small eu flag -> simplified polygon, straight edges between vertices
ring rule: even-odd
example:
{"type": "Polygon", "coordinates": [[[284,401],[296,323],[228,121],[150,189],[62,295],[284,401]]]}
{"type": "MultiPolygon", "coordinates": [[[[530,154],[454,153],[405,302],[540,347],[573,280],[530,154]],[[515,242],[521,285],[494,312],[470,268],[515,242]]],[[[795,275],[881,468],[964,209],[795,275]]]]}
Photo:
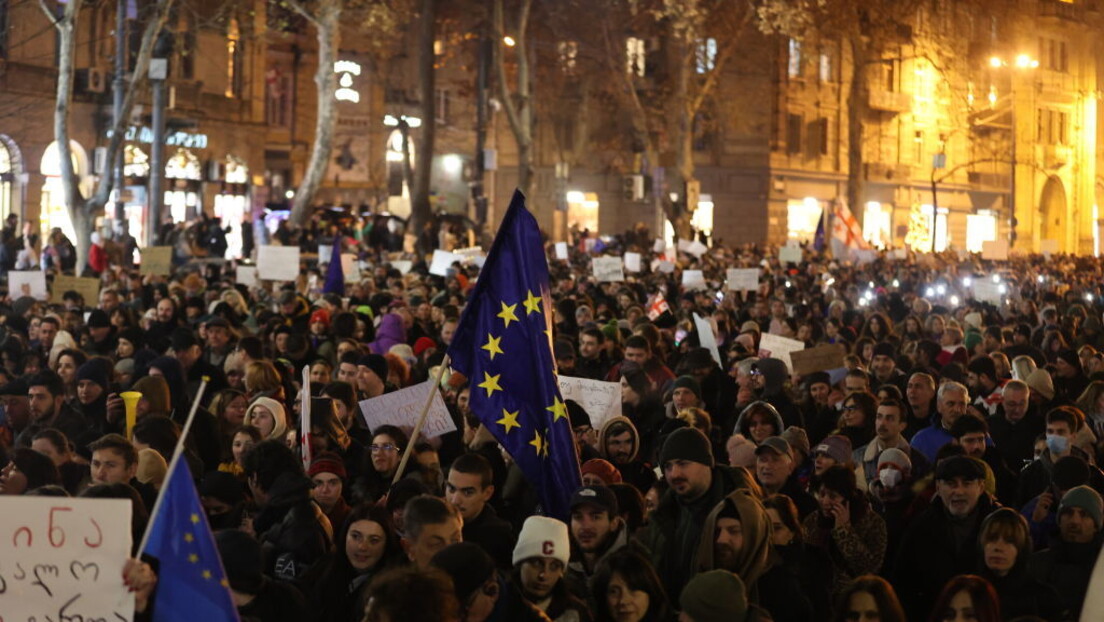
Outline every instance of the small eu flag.
{"type": "Polygon", "coordinates": [[[339,295],[344,295],[345,291],[345,279],[341,257],[341,248],[342,236],[335,234],[332,244],[331,256],[327,271],[323,288],[323,293],[335,293],[339,295]]]}
{"type": "Polygon", "coordinates": [[[525,208],[525,196],[516,191],[460,321],[448,353],[453,368],[471,380],[470,407],[512,457],[539,496],[544,514],[567,520],[570,497],[580,484],[580,472],[570,420],[559,391],[551,345],[552,324],[548,268],[539,228],[533,215],[525,208]]]}
{"type": "Polygon", "coordinates": [[[158,581],[154,598],[154,616],[157,622],[227,622],[240,620],[233,602],[217,548],[185,460],[176,459],[157,505],[144,552],[159,560],[158,581]]]}

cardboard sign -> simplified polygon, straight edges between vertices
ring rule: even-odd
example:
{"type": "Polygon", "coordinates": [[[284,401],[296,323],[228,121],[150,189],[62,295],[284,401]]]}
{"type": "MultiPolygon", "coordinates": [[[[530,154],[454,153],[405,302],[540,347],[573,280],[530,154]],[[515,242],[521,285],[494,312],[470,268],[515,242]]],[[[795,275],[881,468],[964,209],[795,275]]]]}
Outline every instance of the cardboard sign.
{"type": "Polygon", "coordinates": [[[642,257],[639,253],[631,252],[626,252],[624,256],[624,266],[626,271],[633,272],[641,272],[641,261],[642,257]]]}
{"type": "Polygon", "coordinates": [[[463,262],[463,256],[443,250],[435,249],[433,255],[429,271],[433,275],[447,277],[449,269],[454,262],[463,262]]]}
{"type": "Polygon", "coordinates": [[[797,246],[788,246],[781,247],[779,251],[779,260],[781,264],[794,263],[799,263],[802,261],[803,257],[802,249],[797,246]]]}
{"type": "Polygon", "coordinates": [[[50,303],[63,304],[62,296],[68,291],[76,291],[84,300],[85,306],[95,306],[98,302],[100,283],[99,279],[87,277],[77,277],[65,275],[56,275],[51,287],[50,303]]]}
{"type": "Polygon", "coordinates": [[[1007,261],[1009,254],[1009,244],[1008,240],[995,240],[993,241],[984,241],[982,244],[982,259],[986,260],[1007,261]]]}
{"type": "Polygon", "coordinates": [[[343,276],[346,283],[350,283],[360,281],[361,277],[359,263],[355,254],[347,253],[341,254],[341,260],[343,276]]]}
{"type": "Polygon", "coordinates": [[[705,289],[707,285],[704,278],[703,271],[699,270],[684,270],[682,274],[682,284],[684,288],[688,290],[697,289],[705,289]]]}
{"type": "Polygon", "coordinates": [[[840,368],[844,367],[844,358],[846,354],[846,348],[841,344],[830,344],[807,349],[790,352],[790,358],[793,365],[793,372],[798,375],[805,375],[816,372],[840,368]]]}
{"type": "Polygon", "coordinates": [[[131,504],[130,500],[11,496],[4,499],[4,511],[0,513],[0,588],[0,616],[5,620],[107,620],[130,622],[134,617],[134,597],[123,583],[123,566],[131,551],[131,504]]]}
{"type": "Polygon", "coordinates": [[[173,248],[170,246],[154,246],[141,249],[141,259],[138,272],[142,275],[151,275],[170,276],[172,269],[172,254],[173,248]]]}
{"type": "Polygon", "coordinates": [[[556,259],[563,260],[568,260],[568,248],[566,242],[557,242],[555,245],[555,255],[556,259]]]}
{"type": "Polygon", "coordinates": [[[257,284],[257,268],[253,266],[242,266],[240,265],[236,267],[236,282],[251,288],[257,284]]]}
{"type": "MultiPolygon", "coordinates": [[[[10,299],[15,300],[26,295],[41,301],[47,300],[48,294],[45,273],[39,270],[29,271],[8,271],[8,287],[10,299]]],[[[99,299],[85,302],[95,304],[99,299]]]]}
{"type": "Polygon", "coordinates": [[[599,282],[617,282],[625,280],[622,261],[622,258],[617,256],[604,256],[602,257],[594,257],[592,261],[592,266],[593,274],[599,282]]]}
{"type": "Polygon", "coordinates": [[[758,357],[763,358],[774,358],[782,360],[792,374],[794,369],[790,353],[806,349],[803,342],[767,333],[761,335],[758,357]]]}
{"type": "MultiPolygon", "coordinates": [[[[428,397],[433,381],[428,380],[419,384],[397,391],[359,402],[361,413],[370,430],[386,424],[397,426],[409,432],[414,428],[428,397]]],[[[434,391],[434,395],[421,433],[428,438],[433,438],[456,430],[456,426],[447,409],[439,391],[434,391]]]]}
{"type": "Polygon", "coordinates": [[[283,246],[263,245],[258,248],[257,267],[258,277],[263,280],[286,281],[295,281],[299,275],[300,249],[296,246],[283,246]]]}
{"type": "Polygon", "coordinates": [[[727,283],[729,291],[758,291],[760,270],[756,268],[749,268],[745,269],[727,269],[727,283]]]}
{"type": "Polygon", "coordinates": [[[586,411],[590,418],[592,427],[598,430],[609,418],[622,415],[621,404],[621,388],[619,383],[564,376],[557,376],[561,395],[563,400],[574,400],[586,411]]]}
{"type": "Polygon", "coordinates": [[[719,367],[723,365],[720,355],[712,321],[708,319],[703,318],[694,312],[693,317],[698,334],[701,347],[707,348],[719,367]]]}

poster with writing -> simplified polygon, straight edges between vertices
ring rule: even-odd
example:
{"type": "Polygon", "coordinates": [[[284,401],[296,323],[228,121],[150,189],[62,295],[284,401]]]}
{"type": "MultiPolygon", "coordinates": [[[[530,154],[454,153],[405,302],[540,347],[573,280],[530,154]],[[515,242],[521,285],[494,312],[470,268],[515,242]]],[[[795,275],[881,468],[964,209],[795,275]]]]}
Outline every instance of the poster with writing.
{"type": "Polygon", "coordinates": [[[1007,261],[1009,254],[1009,243],[1007,239],[1003,240],[984,241],[982,244],[982,259],[988,260],[1007,261]]]}
{"type": "MultiPolygon", "coordinates": [[[[359,402],[362,415],[370,430],[385,424],[395,425],[409,432],[414,428],[424,407],[433,383],[432,379],[404,389],[359,402]]],[[[433,438],[456,430],[456,426],[447,409],[439,391],[434,391],[434,395],[421,433],[428,438],[433,438]]]]}
{"type": "Polygon", "coordinates": [[[142,275],[154,275],[167,276],[171,274],[172,266],[172,254],[173,248],[170,246],[154,246],[141,249],[141,260],[138,272],[142,275]]]}
{"type": "Polygon", "coordinates": [[[630,252],[626,252],[624,256],[624,266],[626,271],[633,272],[640,272],[641,268],[641,260],[642,258],[640,253],[630,252]]]}
{"type": "Polygon", "coordinates": [[[257,284],[257,268],[253,266],[242,266],[240,265],[236,267],[236,282],[251,288],[257,284]]]}
{"type": "Polygon", "coordinates": [[[732,291],[757,291],[759,284],[759,268],[747,268],[745,269],[727,269],[727,277],[728,289],[732,291]]]}
{"type": "Polygon", "coordinates": [[[1000,285],[992,282],[990,278],[976,278],[973,283],[974,298],[979,301],[991,303],[995,305],[1000,305],[1002,301],[1002,295],[1000,291],[1000,285]]]}
{"type": "Polygon", "coordinates": [[[4,511],[0,513],[0,619],[13,621],[46,620],[110,620],[116,622],[130,622],[134,617],[134,598],[122,581],[123,566],[131,551],[131,504],[130,500],[108,499],[9,496],[4,498],[4,511]]]}
{"type": "Polygon", "coordinates": [[[794,369],[790,354],[793,352],[805,349],[804,342],[779,336],[773,334],[765,333],[761,335],[758,357],[763,358],[774,358],[782,360],[792,374],[794,369]]]}
{"type": "Polygon", "coordinates": [[[568,248],[566,242],[556,242],[555,245],[555,255],[556,259],[563,260],[568,260],[568,248]]]}
{"type": "Polygon", "coordinates": [[[346,283],[352,283],[360,281],[361,277],[360,270],[360,265],[355,254],[349,253],[341,253],[341,259],[343,276],[346,283]]]}
{"type": "Polygon", "coordinates": [[[51,303],[62,304],[64,294],[69,291],[75,291],[83,298],[85,306],[95,306],[98,302],[100,284],[99,279],[87,277],[77,277],[66,275],[57,275],[54,279],[51,286],[51,303]]]}
{"type": "Polygon", "coordinates": [[[846,348],[841,344],[829,344],[806,349],[789,352],[793,368],[793,373],[800,375],[805,375],[816,372],[840,368],[844,367],[844,358],[846,354],[846,348]]]}
{"type": "Polygon", "coordinates": [[[464,257],[447,251],[436,249],[434,251],[429,270],[430,274],[438,276],[447,277],[449,268],[456,262],[462,262],[464,257]]]}
{"type": "Polygon", "coordinates": [[[319,265],[325,265],[329,263],[332,256],[332,245],[323,245],[321,243],[318,247],[318,261],[319,265]]]}
{"type": "Polygon", "coordinates": [[[617,282],[625,280],[622,259],[620,256],[605,256],[601,257],[594,257],[592,265],[593,273],[596,279],[600,282],[617,282]]]}
{"type": "Polygon", "coordinates": [[[708,349],[711,355],[718,365],[723,365],[719,352],[713,325],[711,319],[703,318],[694,312],[693,317],[696,329],[698,334],[701,347],[708,349]]]}
{"type": "Polygon", "coordinates": [[[659,254],[663,253],[666,249],[666,244],[665,240],[657,238],[653,245],[653,253],[659,254]]]}
{"type": "Polygon", "coordinates": [[[686,290],[701,289],[708,287],[704,278],[703,271],[699,270],[684,270],[682,274],[682,285],[686,290]]]}
{"type": "MultiPolygon", "coordinates": [[[[39,270],[32,270],[28,271],[8,271],[8,283],[9,295],[12,300],[27,296],[43,301],[47,300],[48,294],[45,273],[39,270]]],[[[85,301],[93,306],[99,300],[85,301]]]]}
{"type": "Polygon", "coordinates": [[[300,249],[296,246],[285,246],[263,245],[258,248],[257,269],[259,278],[263,280],[288,281],[295,281],[299,275],[300,249]]]}
{"type": "Polygon", "coordinates": [[[610,418],[621,415],[621,388],[619,383],[564,376],[558,376],[558,381],[561,394],[563,400],[574,400],[585,409],[591,420],[592,427],[598,429],[610,418]]]}
{"type": "Polygon", "coordinates": [[[390,262],[392,267],[398,270],[403,275],[407,274],[412,270],[413,262],[409,260],[394,260],[390,262]]]}
{"type": "Polygon", "coordinates": [[[784,265],[788,263],[799,263],[803,260],[802,249],[798,246],[793,246],[787,245],[779,249],[779,262],[784,265]]]}

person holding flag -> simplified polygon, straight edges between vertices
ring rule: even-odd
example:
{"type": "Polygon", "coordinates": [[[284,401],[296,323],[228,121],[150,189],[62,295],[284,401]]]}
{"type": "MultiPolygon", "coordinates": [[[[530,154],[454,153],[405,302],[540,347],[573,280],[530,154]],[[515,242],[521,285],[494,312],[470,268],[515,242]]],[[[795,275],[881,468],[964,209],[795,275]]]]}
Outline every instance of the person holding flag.
{"type": "Polygon", "coordinates": [[[525,197],[516,190],[447,353],[453,369],[471,380],[470,409],[514,459],[537,495],[543,513],[562,520],[568,519],[571,494],[582,484],[569,415],[558,388],[552,349],[552,324],[548,269],[538,223],[525,206],[525,197]]]}

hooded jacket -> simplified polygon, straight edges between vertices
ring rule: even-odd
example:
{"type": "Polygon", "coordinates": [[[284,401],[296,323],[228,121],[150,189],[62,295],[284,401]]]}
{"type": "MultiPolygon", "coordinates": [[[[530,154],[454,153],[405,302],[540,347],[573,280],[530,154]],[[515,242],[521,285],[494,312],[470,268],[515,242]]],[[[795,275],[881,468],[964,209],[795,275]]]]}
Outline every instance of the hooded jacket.
{"type": "Polygon", "coordinates": [[[768,402],[760,400],[752,402],[742,410],[737,419],[732,434],[742,434],[745,438],[752,439],[748,428],[750,421],[748,418],[748,413],[753,407],[760,406],[766,407],[773,417],[777,432],[773,435],[780,435],[785,429],[783,419],[776,408],[768,402]]]}
{"type": "Polygon", "coordinates": [[[392,346],[406,342],[406,336],[402,317],[395,313],[388,313],[381,318],[381,322],[376,332],[376,339],[368,344],[372,352],[380,355],[387,354],[392,346]]]}
{"type": "Polygon", "coordinates": [[[623,481],[632,485],[645,495],[655,482],[657,477],[654,471],[647,461],[639,458],[641,442],[639,432],[631,420],[623,416],[609,418],[601,427],[598,433],[598,447],[602,457],[612,462],[621,474],[623,481]],[[606,442],[609,435],[609,431],[616,422],[624,423],[630,431],[634,439],[633,452],[628,462],[621,464],[617,464],[606,455],[606,442]]]}
{"type": "Polygon", "coordinates": [[[293,581],[299,578],[330,551],[333,538],[332,527],[320,507],[311,500],[312,481],[301,473],[285,472],[278,476],[268,493],[269,501],[254,521],[254,527],[262,546],[265,575],[282,580],[293,581]]]}
{"type": "Polygon", "coordinates": [[[245,425],[256,425],[253,421],[253,416],[257,406],[264,406],[271,412],[275,422],[273,430],[265,440],[275,439],[283,441],[287,431],[286,413],[282,404],[272,398],[264,397],[258,397],[250,404],[245,413],[243,421],[245,425]]]}

